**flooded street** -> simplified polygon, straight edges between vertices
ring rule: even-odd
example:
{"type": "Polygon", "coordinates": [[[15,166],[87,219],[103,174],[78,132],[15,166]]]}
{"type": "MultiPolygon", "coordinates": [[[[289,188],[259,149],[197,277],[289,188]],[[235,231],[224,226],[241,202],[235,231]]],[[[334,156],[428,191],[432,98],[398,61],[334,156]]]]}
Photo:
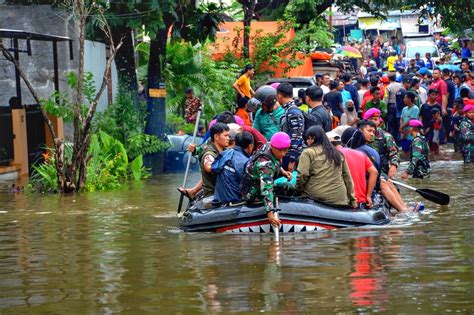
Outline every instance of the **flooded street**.
{"type": "MultiPolygon", "coordinates": [[[[327,313],[379,312],[403,314],[455,313],[470,314],[474,312],[474,227],[473,185],[474,167],[458,162],[439,161],[432,164],[434,172],[430,179],[408,181],[415,186],[443,191],[451,195],[451,205],[444,207],[427,202],[425,212],[399,215],[388,227],[350,229],[311,234],[284,235],[278,247],[273,244],[271,235],[188,234],[180,232],[176,212],[178,196],[176,187],[181,184],[183,174],[168,174],[155,177],[141,183],[133,183],[119,191],[93,193],[62,197],[56,195],[8,194],[6,184],[1,185],[0,201],[0,314],[37,313],[59,314],[160,313],[179,313],[186,314],[220,312],[327,313]]],[[[402,190],[407,201],[422,200],[416,193],[402,190]]],[[[197,173],[190,177],[195,181],[197,173]]]]}

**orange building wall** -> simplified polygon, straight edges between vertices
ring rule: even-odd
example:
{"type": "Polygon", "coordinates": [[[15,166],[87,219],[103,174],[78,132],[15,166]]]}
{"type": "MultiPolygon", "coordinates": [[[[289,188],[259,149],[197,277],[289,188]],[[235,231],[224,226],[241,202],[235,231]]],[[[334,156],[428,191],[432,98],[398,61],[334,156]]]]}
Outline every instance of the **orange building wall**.
{"type": "MultiPolygon", "coordinates": [[[[236,56],[240,58],[243,44],[243,22],[226,22],[221,24],[219,33],[217,32],[215,42],[211,45],[210,50],[213,57],[217,60],[222,59],[228,51],[234,51],[234,47],[237,43],[236,56]]],[[[275,73],[275,77],[313,76],[313,72],[311,58],[302,53],[298,53],[296,58],[302,60],[303,64],[292,69],[285,73],[284,70],[287,66],[287,64],[283,63],[277,67],[268,69],[275,73]]],[[[249,52],[252,57],[254,50],[254,44],[252,39],[257,34],[266,35],[276,33],[279,29],[279,22],[271,21],[255,21],[251,23],[249,52]]],[[[285,36],[284,41],[288,41],[295,37],[295,32],[292,28],[285,36]]]]}

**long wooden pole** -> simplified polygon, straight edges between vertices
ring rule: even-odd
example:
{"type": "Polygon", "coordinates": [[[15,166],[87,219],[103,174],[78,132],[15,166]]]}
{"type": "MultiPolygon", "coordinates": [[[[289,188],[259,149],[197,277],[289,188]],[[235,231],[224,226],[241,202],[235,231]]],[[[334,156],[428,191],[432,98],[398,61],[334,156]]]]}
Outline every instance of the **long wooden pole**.
{"type": "MultiPolygon", "coordinates": [[[[192,141],[191,143],[194,145],[197,134],[199,127],[199,121],[201,116],[202,110],[202,104],[198,109],[198,111],[196,117],[196,121],[193,134],[192,141]]],[[[191,162],[192,156],[190,156],[187,161],[183,183],[182,187],[185,188],[186,186],[188,176],[191,162]]],[[[181,193],[177,211],[178,215],[181,212],[184,195],[181,193]]]]}

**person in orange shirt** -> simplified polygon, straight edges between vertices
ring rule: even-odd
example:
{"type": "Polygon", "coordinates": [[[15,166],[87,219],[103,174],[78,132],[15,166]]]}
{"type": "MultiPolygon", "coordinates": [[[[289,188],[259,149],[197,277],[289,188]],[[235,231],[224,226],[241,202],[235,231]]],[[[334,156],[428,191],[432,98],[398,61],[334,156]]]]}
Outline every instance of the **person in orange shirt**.
{"type": "Polygon", "coordinates": [[[248,101],[255,93],[250,84],[250,80],[253,78],[255,71],[254,67],[252,64],[248,64],[241,73],[241,76],[234,82],[233,87],[237,92],[238,93],[237,97],[237,101],[241,98],[247,98],[248,101]]]}
{"type": "Polygon", "coordinates": [[[238,116],[243,119],[245,125],[252,127],[253,122],[247,110],[248,99],[245,97],[243,97],[239,99],[238,104],[238,108],[235,115],[238,116]]]}

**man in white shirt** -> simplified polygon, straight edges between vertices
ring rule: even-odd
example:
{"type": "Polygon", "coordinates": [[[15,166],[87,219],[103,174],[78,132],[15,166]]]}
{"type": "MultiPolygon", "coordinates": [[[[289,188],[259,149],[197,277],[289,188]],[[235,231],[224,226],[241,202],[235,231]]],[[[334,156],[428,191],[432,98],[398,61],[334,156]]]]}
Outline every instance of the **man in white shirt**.
{"type": "Polygon", "coordinates": [[[323,91],[323,95],[324,95],[330,92],[329,84],[331,79],[329,73],[325,73],[324,75],[323,73],[321,88],[323,91]]]}

